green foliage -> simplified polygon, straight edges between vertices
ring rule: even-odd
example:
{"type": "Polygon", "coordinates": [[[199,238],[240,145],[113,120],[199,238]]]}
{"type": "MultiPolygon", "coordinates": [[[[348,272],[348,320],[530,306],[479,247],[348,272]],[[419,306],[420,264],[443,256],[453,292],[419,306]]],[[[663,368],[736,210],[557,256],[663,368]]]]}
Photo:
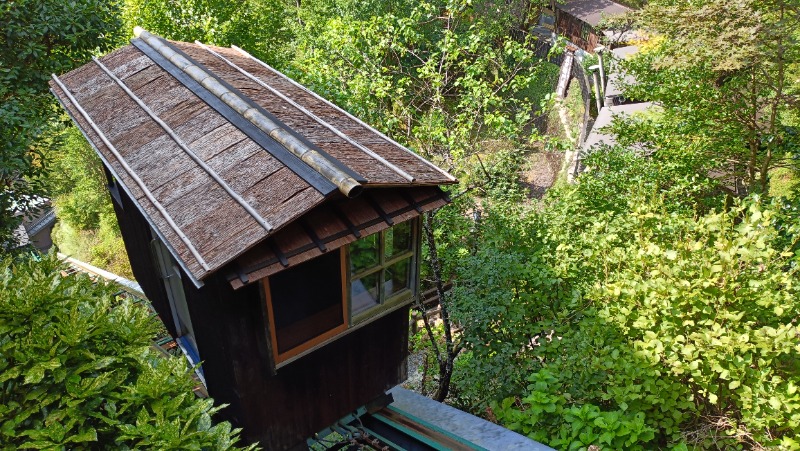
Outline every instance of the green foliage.
{"type": "Polygon", "coordinates": [[[745,0],[736,2],[651,0],[642,10],[632,13],[641,28],[652,33],[654,38],[644,43],[638,57],[623,63],[638,82],[626,89],[626,97],[655,101],[664,106],[664,115],[652,120],[655,136],[647,140],[658,155],[663,152],[675,157],[681,154],[695,158],[699,168],[704,167],[732,188],[736,180],[745,184],[749,192],[768,193],[770,168],[792,163],[790,156],[796,145],[792,126],[795,122],[800,83],[796,80],[797,62],[800,57],[800,19],[795,1],[777,1],[745,0]]]}
{"type": "Polygon", "coordinates": [[[459,167],[464,158],[479,152],[481,142],[489,138],[508,139],[523,146],[529,140],[525,137],[531,122],[532,105],[537,105],[541,99],[530,97],[539,91],[540,65],[531,48],[533,38],[525,32],[515,33],[525,22],[529,9],[521,3],[452,1],[417,3],[410,7],[401,4],[384,14],[369,16],[354,11],[347,17],[323,17],[307,22],[298,44],[298,56],[294,64],[295,76],[319,92],[403,142],[448,167],[459,167]]]}
{"type": "Polygon", "coordinates": [[[116,43],[115,34],[119,26],[119,5],[116,1],[94,0],[61,1],[57,0],[23,0],[0,3],[0,23],[4,24],[0,38],[0,245],[6,242],[9,232],[15,225],[14,212],[27,210],[34,195],[44,195],[44,179],[48,163],[42,154],[47,141],[41,141],[57,112],[54,100],[48,92],[47,82],[52,73],[63,73],[87,61],[91,55],[112,48],[116,43]]]}
{"type": "Polygon", "coordinates": [[[509,428],[561,449],[585,449],[592,445],[614,449],[639,450],[649,449],[648,443],[655,438],[654,430],[645,424],[645,415],[640,412],[632,414],[622,410],[604,411],[600,407],[590,404],[568,406],[568,398],[554,390],[559,388],[559,379],[553,375],[549,369],[543,369],[527,377],[528,384],[524,392],[525,396],[520,398],[506,398],[501,403],[493,402],[491,407],[497,418],[509,428]]]}
{"type": "Polygon", "coordinates": [[[672,194],[654,177],[644,183],[634,179],[627,186],[619,177],[648,174],[634,162],[627,166],[612,153],[594,156],[595,167],[582,177],[577,187],[555,191],[543,209],[529,211],[500,204],[486,214],[481,248],[464,259],[454,293],[453,315],[463,327],[469,355],[468,365],[459,365],[456,379],[469,389],[459,388],[462,406],[486,405],[486,393],[493,393],[492,411],[503,424],[563,450],[594,444],[616,449],[687,444],[704,448],[746,446],[775,446],[796,441],[800,418],[797,328],[794,322],[800,290],[797,280],[800,267],[800,219],[796,207],[750,199],[730,210],[697,216],[679,192],[672,194]],[[631,168],[633,173],[599,170],[604,155],[607,167],[631,168]]]}
{"type": "Polygon", "coordinates": [[[629,258],[607,281],[595,287],[590,296],[605,307],[599,310],[600,317],[620,328],[640,359],[660,368],[661,373],[689,385],[698,410],[727,420],[724,432],[739,440],[776,445],[775,437],[788,436],[793,439],[800,425],[800,408],[793,388],[800,380],[796,363],[800,352],[795,339],[798,329],[793,322],[799,294],[797,257],[798,217],[794,216],[791,244],[782,246],[774,225],[782,210],[748,202],[728,213],[707,215],[695,221],[679,221],[649,212],[636,212],[643,228],[624,254],[629,258]],[[675,227],[665,237],[660,231],[669,226],[675,227]]]}
{"type": "Polygon", "coordinates": [[[128,278],[133,278],[132,272],[108,191],[106,186],[107,182],[100,160],[78,129],[73,126],[65,128],[53,138],[56,143],[46,154],[52,162],[48,178],[49,192],[54,196],[53,201],[59,221],[52,234],[54,243],[61,252],[96,266],[128,278]]]}
{"type": "Polygon", "coordinates": [[[288,56],[288,43],[292,35],[287,22],[289,8],[285,2],[280,0],[246,0],[242,1],[210,0],[171,1],[135,0],[124,0],[125,8],[124,19],[127,33],[132,33],[134,26],[140,26],[149,31],[168,39],[190,42],[198,40],[204,43],[222,46],[236,45],[270,64],[282,64],[288,56]]]}
{"type": "Polygon", "coordinates": [[[227,423],[213,424],[211,417],[218,409],[211,400],[198,400],[192,392],[193,383],[184,359],[165,357],[150,348],[157,324],[144,307],[114,297],[114,286],[95,285],[85,276],[61,276],[62,266],[53,255],[40,261],[4,259],[0,282],[0,439],[3,449],[126,449],[137,448],[172,449],[233,449],[239,433],[227,423]]]}
{"type": "Polygon", "coordinates": [[[99,228],[101,215],[114,214],[106,185],[107,181],[99,159],[87,141],[76,127],[72,126],[64,129],[58,137],[58,143],[52,151],[50,156],[52,173],[48,178],[51,192],[55,199],[58,210],[58,218],[81,230],[99,228]]]}
{"type": "MultiPolygon", "coordinates": [[[[590,214],[583,219],[589,222],[592,218],[591,214],[628,212],[640,204],[663,201],[663,206],[671,211],[680,211],[688,213],[698,210],[704,212],[723,205],[724,200],[719,191],[719,182],[698,171],[692,163],[690,154],[675,158],[661,157],[643,158],[641,153],[627,148],[623,144],[613,148],[604,147],[597,152],[584,157],[583,163],[588,167],[589,176],[583,178],[577,187],[564,189],[564,193],[558,193],[551,197],[551,202],[561,203],[562,207],[577,209],[566,213],[570,215],[580,215],[586,208],[590,214]],[[580,203],[574,202],[564,196],[572,190],[576,191],[574,195],[580,197],[580,203]]],[[[626,122],[624,126],[633,127],[633,122],[626,122]]],[[[617,128],[624,125],[616,123],[617,128]]],[[[627,133],[634,133],[628,128],[627,133]]]]}

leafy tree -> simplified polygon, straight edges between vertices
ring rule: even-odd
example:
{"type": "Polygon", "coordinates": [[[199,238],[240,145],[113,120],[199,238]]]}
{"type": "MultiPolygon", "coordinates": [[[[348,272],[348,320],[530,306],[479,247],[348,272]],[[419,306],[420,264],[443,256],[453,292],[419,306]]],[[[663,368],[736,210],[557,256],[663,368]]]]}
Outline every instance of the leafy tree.
{"type": "Polygon", "coordinates": [[[298,44],[298,56],[294,65],[296,75],[310,86],[332,98],[348,110],[374,124],[424,155],[442,162],[448,167],[458,168],[460,159],[481,152],[481,142],[490,138],[509,139],[520,145],[526,144],[532,113],[531,105],[537,105],[541,99],[531,97],[531,92],[536,90],[540,66],[531,47],[536,39],[524,30],[530,5],[520,3],[455,1],[417,3],[407,12],[402,8],[363,20],[359,16],[322,18],[322,26],[317,23],[306,25],[310,30],[298,44]]]}
{"type": "Polygon", "coordinates": [[[44,194],[44,182],[48,161],[42,156],[46,142],[41,139],[58,113],[48,89],[47,81],[52,73],[63,73],[85,62],[91,55],[113,48],[119,24],[119,5],[116,1],[80,0],[67,2],[56,0],[22,0],[0,3],[0,23],[4,24],[0,37],[0,244],[6,243],[16,223],[14,214],[28,209],[35,196],[44,194]]]}
{"type": "Polygon", "coordinates": [[[682,155],[693,160],[698,173],[723,179],[732,191],[738,181],[744,183],[747,192],[767,192],[771,168],[797,164],[790,158],[800,146],[795,129],[800,84],[796,79],[800,54],[800,20],[796,2],[789,0],[748,0],[733,2],[699,1],[658,1],[651,1],[633,15],[641,28],[652,33],[654,38],[644,44],[639,57],[626,64],[638,83],[627,88],[627,95],[633,98],[657,101],[664,108],[663,115],[653,119],[652,126],[643,134],[644,142],[650,143],[657,157],[667,153],[674,162],[682,155]]]}
{"type": "Polygon", "coordinates": [[[102,164],[94,151],[76,127],[70,125],[54,136],[59,144],[52,147],[46,154],[51,162],[50,173],[47,178],[48,190],[52,197],[59,221],[52,233],[54,242],[61,252],[128,278],[133,277],[117,220],[106,185],[107,181],[102,168],[102,164]]]}
{"type": "Polygon", "coordinates": [[[59,144],[51,156],[52,161],[51,172],[48,178],[50,192],[57,199],[59,218],[80,229],[94,229],[98,227],[101,215],[111,213],[113,216],[113,208],[108,200],[107,181],[100,162],[90,145],[77,128],[72,126],[64,129],[58,136],[59,144]]]}
{"type": "Polygon", "coordinates": [[[165,449],[234,449],[239,434],[226,423],[213,424],[212,416],[221,407],[214,407],[211,399],[197,399],[192,391],[194,383],[184,359],[165,356],[152,348],[157,323],[143,306],[115,298],[113,286],[95,284],[86,276],[62,276],[62,264],[52,255],[40,261],[3,259],[0,275],[0,420],[0,441],[2,449],[96,449],[123,449],[142,448],[165,449]]]}
{"type": "Polygon", "coordinates": [[[499,204],[484,214],[482,239],[475,253],[465,256],[457,279],[451,311],[455,320],[464,327],[465,353],[454,374],[460,405],[474,409],[487,407],[500,423],[556,447],[566,449],[596,445],[620,450],[686,445],[709,448],[773,446],[796,447],[799,372],[795,337],[800,261],[800,218],[796,205],[748,199],[725,212],[722,198],[699,209],[692,200],[701,190],[686,196],[691,180],[669,182],[669,171],[661,177],[655,162],[622,150],[595,153],[588,161],[590,171],[582,175],[576,186],[552,190],[544,204],[531,208],[499,204]]]}
{"type": "Polygon", "coordinates": [[[191,42],[198,40],[205,43],[223,46],[237,45],[259,58],[272,64],[279,65],[288,57],[288,44],[291,38],[291,31],[287,24],[287,4],[281,0],[247,0],[241,1],[211,0],[170,1],[166,0],[124,0],[125,8],[124,20],[129,34],[135,26],[140,26],[151,32],[169,39],[191,42]]]}

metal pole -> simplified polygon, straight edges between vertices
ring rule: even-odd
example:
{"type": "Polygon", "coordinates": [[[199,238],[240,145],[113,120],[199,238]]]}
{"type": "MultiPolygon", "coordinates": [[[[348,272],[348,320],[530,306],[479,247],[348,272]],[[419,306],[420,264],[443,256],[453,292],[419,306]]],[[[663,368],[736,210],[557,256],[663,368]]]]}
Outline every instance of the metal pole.
{"type": "Polygon", "coordinates": [[[603,53],[605,50],[605,46],[599,46],[594,49],[598,56],[599,62],[600,75],[601,89],[601,96],[605,91],[605,77],[603,61],[603,53]]]}

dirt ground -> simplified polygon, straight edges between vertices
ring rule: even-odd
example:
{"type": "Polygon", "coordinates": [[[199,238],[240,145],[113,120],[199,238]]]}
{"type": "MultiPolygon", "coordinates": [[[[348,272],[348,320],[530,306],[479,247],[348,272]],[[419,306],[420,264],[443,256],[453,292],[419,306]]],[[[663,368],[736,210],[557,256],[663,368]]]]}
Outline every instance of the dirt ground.
{"type": "Polygon", "coordinates": [[[547,189],[551,187],[555,182],[562,167],[564,156],[564,152],[543,152],[532,153],[529,158],[529,167],[523,175],[523,182],[530,188],[530,198],[541,199],[547,189]]]}

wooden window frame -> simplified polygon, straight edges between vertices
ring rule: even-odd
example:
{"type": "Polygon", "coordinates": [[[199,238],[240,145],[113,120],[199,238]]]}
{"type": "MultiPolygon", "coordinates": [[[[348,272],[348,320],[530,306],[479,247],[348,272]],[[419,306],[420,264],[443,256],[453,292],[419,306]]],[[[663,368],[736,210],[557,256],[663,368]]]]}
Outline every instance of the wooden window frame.
{"type": "Polygon", "coordinates": [[[411,249],[386,259],[385,250],[385,235],[389,228],[375,233],[379,234],[379,261],[376,266],[357,273],[350,273],[350,246],[347,246],[347,266],[343,268],[347,274],[347,289],[348,319],[354,325],[366,323],[372,318],[380,316],[383,311],[402,305],[407,301],[412,301],[417,294],[418,286],[420,257],[420,217],[408,220],[411,225],[411,249]],[[376,273],[380,273],[380,281],[384,282],[385,273],[389,267],[398,262],[406,259],[410,259],[410,269],[411,273],[410,288],[406,288],[390,296],[385,297],[383,282],[379,288],[379,303],[354,316],[352,312],[351,287],[352,281],[376,273]]]}
{"type": "Polygon", "coordinates": [[[282,353],[278,353],[277,331],[276,331],[270,284],[270,278],[267,277],[262,280],[262,285],[265,293],[269,323],[270,336],[273,358],[276,365],[293,358],[323,343],[347,330],[350,326],[348,299],[349,285],[347,284],[345,267],[346,257],[343,248],[340,252],[341,283],[342,287],[341,302],[343,317],[343,323],[313,338],[282,353]]]}
{"type": "Polygon", "coordinates": [[[410,219],[412,236],[411,249],[389,258],[385,257],[385,233],[388,229],[378,232],[380,252],[378,265],[356,274],[357,278],[377,272],[383,273],[393,264],[409,258],[411,275],[410,286],[393,295],[385,297],[382,284],[380,288],[380,303],[353,318],[351,310],[351,283],[353,279],[350,270],[350,245],[340,248],[340,273],[342,285],[341,300],[344,323],[284,352],[279,353],[269,276],[261,280],[269,328],[269,339],[272,349],[272,357],[276,370],[341,337],[371,322],[386,315],[411,302],[418,294],[421,245],[421,226],[420,217],[410,219]]]}

